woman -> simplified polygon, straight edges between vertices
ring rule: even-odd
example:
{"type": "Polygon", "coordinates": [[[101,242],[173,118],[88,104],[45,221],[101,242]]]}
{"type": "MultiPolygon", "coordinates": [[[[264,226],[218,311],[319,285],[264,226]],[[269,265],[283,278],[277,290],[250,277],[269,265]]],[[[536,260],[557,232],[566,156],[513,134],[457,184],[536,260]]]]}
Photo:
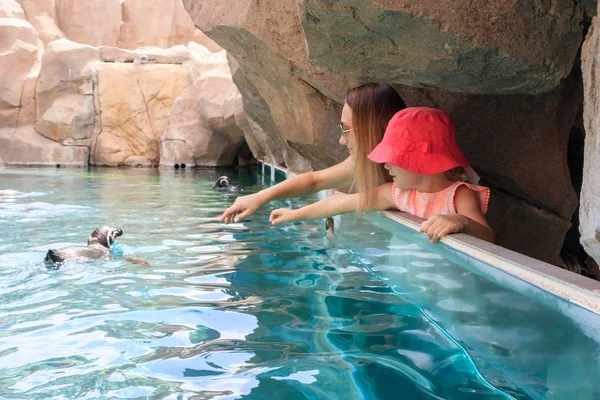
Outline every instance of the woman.
{"type": "Polygon", "coordinates": [[[340,143],[348,148],[350,155],[347,159],[338,164],[326,169],[301,174],[255,194],[238,197],[233,204],[223,214],[220,219],[225,223],[238,222],[251,215],[264,204],[273,200],[302,196],[323,190],[345,187],[355,188],[360,194],[360,210],[368,210],[375,200],[375,188],[384,183],[390,181],[390,176],[383,167],[370,161],[367,156],[382,139],[388,123],[394,114],[406,107],[403,101],[394,88],[385,83],[366,83],[347,90],[340,123],[341,132],[340,143]]]}

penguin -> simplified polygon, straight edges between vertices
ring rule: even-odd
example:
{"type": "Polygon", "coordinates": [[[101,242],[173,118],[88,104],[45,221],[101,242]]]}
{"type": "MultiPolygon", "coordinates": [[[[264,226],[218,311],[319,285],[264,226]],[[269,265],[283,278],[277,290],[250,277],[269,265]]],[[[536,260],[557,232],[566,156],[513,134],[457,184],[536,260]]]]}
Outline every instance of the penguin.
{"type": "Polygon", "coordinates": [[[71,259],[85,259],[90,260],[99,259],[108,256],[111,248],[116,238],[122,236],[123,230],[108,226],[103,226],[95,229],[89,237],[87,246],[72,246],[57,250],[51,249],[46,253],[45,261],[52,263],[62,263],[71,259]]]}
{"type": "Polygon", "coordinates": [[[218,191],[224,191],[239,192],[243,191],[243,189],[241,185],[232,186],[230,179],[226,176],[220,176],[215,182],[212,186],[212,189],[218,191]]]}

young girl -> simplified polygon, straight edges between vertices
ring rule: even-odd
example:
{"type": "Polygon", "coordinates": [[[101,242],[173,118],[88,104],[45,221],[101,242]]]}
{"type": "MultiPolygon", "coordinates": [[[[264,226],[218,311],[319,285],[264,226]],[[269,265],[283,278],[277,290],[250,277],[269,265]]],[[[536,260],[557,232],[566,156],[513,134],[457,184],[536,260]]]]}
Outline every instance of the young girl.
{"type": "Polygon", "coordinates": [[[342,112],[340,127],[341,131],[340,143],[348,148],[350,155],[345,161],[323,170],[304,173],[255,194],[238,197],[233,204],[221,215],[221,221],[227,223],[240,221],[254,213],[260,206],[272,200],[301,196],[326,189],[355,187],[360,194],[361,209],[371,209],[375,196],[375,189],[380,185],[391,180],[386,170],[381,166],[368,160],[367,156],[382,139],[387,125],[395,113],[405,108],[405,104],[394,88],[385,83],[365,83],[348,90],[342,112]]]}
{"type": "MultiPolygon", "coordinates": [[[[421,224],[421,231],[427,234],[432,244],[449,233],[464,232],[488,241],[494,241],[494,235],[485,218],[490,192],[488,188],[467,183],[464,177],[464,168],[468,168],[469,164],[456,143],[454,124],[449,115],[441,110],[422,107],[415,107],[405,109],[395,114],[389,123],[382,141],[368,156],[374,162],[383,164],[393,178],[393,182],[381,185],[376,190],[375,201],[369,209],[371,211],[396,208],[427,220],[421,224]]],[[[270,218],[272,224],[315,218],[321,218],[359,210],[360,199],[356,194],[332,196],[319,202],[296,210],[286,209],[279,209],[272,212],[270,218]]]]}

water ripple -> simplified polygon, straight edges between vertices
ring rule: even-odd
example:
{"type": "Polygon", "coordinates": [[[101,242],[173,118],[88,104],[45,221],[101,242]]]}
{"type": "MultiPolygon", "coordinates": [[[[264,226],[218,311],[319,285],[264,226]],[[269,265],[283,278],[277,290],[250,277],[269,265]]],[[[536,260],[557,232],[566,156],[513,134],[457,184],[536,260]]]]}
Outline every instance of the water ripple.
{"type": "MultiPolygon", "coordinates": [[[[125,170],[1,170],[0,190],[44,194],[42,203],[34,196],[13,196],[0,204],[0,276],[0,398],[83,398],[342,399],[435,398],[456,399],[498,399],[511,397],[489,385],[476,368],[466,351],[430,315],[458,314],[473,319],[477,308],[459,296],[466,289],[456,275],[440,273],[450,263],[412,243],[391,243],[385,233],[372,226],[362,230],[362,253],[350,254],[340,240],[328,238],[319,220],[274,227],[265,222],[272,208],[298,205],[295,200],[269,204],[242,223],[223,225],[217,218],[236,196],[212,192],[210,188],[219,171],[125,170]],[[93,228],[107,223],[124,230],[109,259],[89,262],[69,262],[57,270],[48,270],[41,261],[48,248],[72,244],[84,245],[93,228]],[[429,314],[401,295],[418,297],[433,293],[453,293],[437,300],[429,314]],[[367,271],[364,262],[368,260],[377,271],[367,271]]],[[[491,342],[490,324],[478,319],[468,326],[469,334],[506,359],[539,336],[525,329],[505,328],[500,339],[491,342]]],[[[230,171],[242,181],[248,193],[261,189],[255,175],[245,176],[230,171]]],[[[504,303],[502,291],[488,291],[489,303],[504,303]]],[[[508,382],[503,384],[524,398],[536,398],[508,382]]],[[[523,304],[512,310],[531,310],[523,304]]]]}

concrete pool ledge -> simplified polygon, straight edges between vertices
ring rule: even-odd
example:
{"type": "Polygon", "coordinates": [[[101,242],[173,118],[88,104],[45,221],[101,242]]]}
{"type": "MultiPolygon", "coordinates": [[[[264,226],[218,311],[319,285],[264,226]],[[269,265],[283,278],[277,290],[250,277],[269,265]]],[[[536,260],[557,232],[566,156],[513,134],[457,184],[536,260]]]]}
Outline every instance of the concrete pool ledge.
{"type": "MultiPolygon", "coordinates": [[[[487,264],[499,270],[516,277],[579,306],[600,315],[600,282],[561,268],[499,246],[466,234],[459,233],[450,235],[440,240],[449,247],[487,264]]],[[[385,217],[418,232],[423,219],[398,211],[384,211],[379,213],[385,217]]]]}
{"type": "MultiPolygon", "coordinates": [[[[497,270],[501,271],[590,311],[600,316],[600,282],[561,268],[465,234],[452,234],[440,240],[448,247],[491,266],[497,270]]],[[[383,211],[378,214],[392,221],[418,232],[423,219],[398,211],[383,211]]],[[[267,163],[259,161],[260,169],[264,175],[266,165],[270,183],[277,183],[276,172],[285,177],[292,177],[297,175],[279,167],[273,167],[267,163]]]]}

